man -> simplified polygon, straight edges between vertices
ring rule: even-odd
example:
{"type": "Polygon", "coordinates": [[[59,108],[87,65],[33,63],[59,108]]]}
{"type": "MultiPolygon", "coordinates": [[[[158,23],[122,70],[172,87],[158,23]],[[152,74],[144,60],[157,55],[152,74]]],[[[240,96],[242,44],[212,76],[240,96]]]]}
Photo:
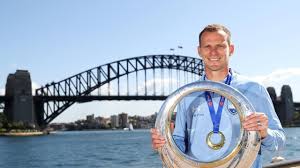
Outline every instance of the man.
{"type": "MultiPolygon", "coordinates": [[[[234,51],[234,46],[231,41],[231,33],[226,27],[216,24],[205,26],[199,35],[199,40],[198,53],[201,57],[204,63],[205,74],[202,80],[207,80],[226,83],[240,91],[251,103],[254,107],[256,112],[254,112],[242,121],[242,126],[249,131],[258,131],[262,140],[261,149],[252,167],[257,168],[262,167],[261,152],[268,151],[277,151],[284,147],[285,139],[284,131],[276,114],[271,100],[267,91],[263,86],[240,75],[231,70],[229,66],[229,60],[234,51]]],[[[232,104],[217,94],[206,92],[197,96],[198,103],[196,107],[190,102],[187,104],[184,99],[179,105],[175,123],[175,128],[173,133],[173,137],[180,150],[185,153],[200,160],[211,161],[217,159],[227,152],[223,150],[228,149],[228,143],[225,143],[224,147],[218,142],[225,140],[221,137],[217,137],[208,136],[210,132],[214,133],[223,132],[226,138],[226,142],[234,141],[234,137],[238,135],[231,124],[231,118],[234,118],[235,108],[228,108],[232,104]],[[213,147],[207,145],[207,139],[217,145],[219,155],[213,155],[208,154],[217,149],[212,149],[213,147]]],[[[165,140],[156,129],[151,129],[152,139],[152,148],[157,149],[165,144],[165,140]]]]}

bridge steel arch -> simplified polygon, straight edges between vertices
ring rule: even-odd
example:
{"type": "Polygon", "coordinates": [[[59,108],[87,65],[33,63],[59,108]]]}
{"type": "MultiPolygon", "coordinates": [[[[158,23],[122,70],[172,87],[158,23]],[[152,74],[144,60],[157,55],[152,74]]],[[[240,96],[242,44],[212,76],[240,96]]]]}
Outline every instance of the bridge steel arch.
{"type": "MultiPolygon", "coordinates": [[[[186,56],[174,55],[149,55],[147,56],[142,56],[119,60],[114,62],[102,65],[82,72],[58,82],[53,82],[40,88],[36,89],[35,100],[35,109],[38,116],[38,124],[44,126],[48,124],[69,107],[79,100],[80,97],[90,97],[92,92],[106,84],[110,84],[111,81],[117,80],[119,86],[119,78],[134,72],[145,71],[145,76],[147,70],[164,69],[173,69],[188,72],[200,76],[203,74],[204,65],[201,59],[186,56]]],[[[151,95],[149,99],[164,99],[166,96],[151,95]]],[[[118,90],[117,100],[122,99],[118,90]]],[[[111,96],[108,90],[108,100],[111,96]]],[[[130,96],[128,95],[124,95],[123,97],[130,96]]],[[[101,100],[99,96],[97,100],[101,100]]],[[[136,101],[138,98],[136,95],[136,101]]]]}

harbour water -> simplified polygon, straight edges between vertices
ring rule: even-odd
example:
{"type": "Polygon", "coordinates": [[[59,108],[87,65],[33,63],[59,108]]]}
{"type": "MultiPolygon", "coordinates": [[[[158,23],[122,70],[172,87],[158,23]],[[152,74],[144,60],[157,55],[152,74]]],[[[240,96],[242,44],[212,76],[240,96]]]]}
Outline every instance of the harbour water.
{"type": "MultiPolygon", "coordinates": [[[[150,135],[149,130],[141,130],[127,131],[116,130],[112,131],[91,131],[57,132],[46,136],[24,137],[0,137],[0,168],[43,168],[47,167],[74,168],[107,167],[116,168],[120,167],[127,168],[139,168],[143,167],[147,168],[162,167],[160,157],[151,149],[150,140],[150,135]]],[[[286,128],[287,142],[285,150],[281,151],[279,154],[287,159],[294,159],[300,157],[300,128],[286,128]]],[[[264,163],[268,163],[271,156],[270,154],[265,154],[266,157],[264,163]]]]}

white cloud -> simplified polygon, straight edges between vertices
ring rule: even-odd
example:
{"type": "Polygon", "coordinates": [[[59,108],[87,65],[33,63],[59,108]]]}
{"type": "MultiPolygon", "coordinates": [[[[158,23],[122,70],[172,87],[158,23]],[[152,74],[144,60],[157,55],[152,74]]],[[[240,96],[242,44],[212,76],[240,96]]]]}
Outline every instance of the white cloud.
{"type": "Polygon", "coordinates": [[[252,78],[262,83],[265,87],[274,87],[276,91],[276,94],[279,96],[281,92],[281,87],[284,85],[289,85],[291,88],[293,93],[293,97],[294,101],[300,101],[300,68],[290,68],[286,69],[281,69],[274,71],[271,73],[267,75],[263,76],[257,76],[252,78]]]}
{"type": "MultiPolygon", "coordinates": [[[[154,90],[154,84],[155,86],[155,91],[160,93],[161,91],[162,93],[162,85],[164,88],[164,92],[169,92],[170,90],[169,86],[172,85],[172,91],[177,88],[177,80],[173,78],[168,78],[160,79],[162,78],[157,78],[155,79],[150,79],[146,81],[146,84],[147,92],[152,93],[154,90]]],[[[108,94],[108,89],[110,90],[110,94],[113,95],[117,95],[118,89],[116,83],[112,83],[110,87],[111,88],[108,88],[108,84],[101,86],[101,95],[105,95],[108,94]]],[[[143,82],[140,82],[137,89],[139,93],[144,93],[145,89],[145,86],[143,82]]],[[[131,95],[136,93],[135,87],[136,87],[134,83],[133,85],[129,86],[129,92],[131,95]]],[[[120,85],[119,91],[123,93],[119,93],[121,94],[124,94],[127,89],[127,85],[120,85]]],[[[99,95],[99,88],[90,93],[92,94],[90,95],[99,95]]]]}
{"type": "MultiPolygon", "coordinates": [[[[175,88],[176,90],[175,85],[177,84],[177,80],[173,78],[168,78],[160,79],[162,78],[157,78],[155,79],[147,80],[146,84],[147,92],[153,92],[154,90],[154,83],[156,87],[155,89],[157,90],[155,91],[163,89],[160,87],[164,86],[165,90],[168,92],[170,88],[169,87],[170,83],[172,86],[173,91],[175,88]]],[[[145,85],[143,85],[138,87],[138,92],[143,93],[145,90],[145,85]]]]}
{"type": "Polygon", "coordinates": [[[41,87],[42,86],[37,83],[33,81],[32,82],[32,95],[35,95],[35,91],[36,89],[41,87]]]}
{"type": "Polygon", "coordinates": [[[5,95],[5,89],[0,89],[0,95],[5,95]]]}
{"type": "Polygon", "coordinates": [[[99,90],[100,88],[97,89],[92,92],[91,95],[100,95],[100,91],[101,92],[101,96],[102,95],[108,94],[108,90],[110,90],[110,94],[116,94],[116,90],[111,86],[112,87],[108,87],[108,84],[103,84],[105,85],[101,86],[101,91],[99,90]]]}

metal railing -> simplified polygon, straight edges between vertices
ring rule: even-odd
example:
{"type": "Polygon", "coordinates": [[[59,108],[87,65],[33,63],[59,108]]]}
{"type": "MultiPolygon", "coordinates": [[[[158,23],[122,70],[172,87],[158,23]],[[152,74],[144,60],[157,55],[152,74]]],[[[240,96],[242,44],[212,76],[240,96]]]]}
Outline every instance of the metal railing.
{"type": "Polygon", "coordinates": [[[297,168],[295,167],[300,168],[300,158],[297,159],[289,160],[285,160],[274,163],[273,163],[266,165],[262,166],[265,168],[297,168]]]}

